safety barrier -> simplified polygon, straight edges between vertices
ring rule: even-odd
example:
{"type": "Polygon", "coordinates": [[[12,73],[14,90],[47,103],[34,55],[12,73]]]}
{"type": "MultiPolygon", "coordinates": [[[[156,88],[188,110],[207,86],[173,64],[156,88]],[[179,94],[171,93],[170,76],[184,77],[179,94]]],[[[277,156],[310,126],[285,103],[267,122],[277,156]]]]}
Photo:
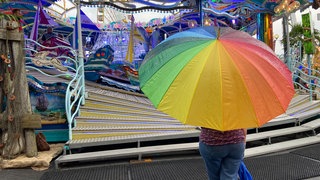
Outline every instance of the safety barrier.
{"type": "Polygon", "coordinates": [[[31,39],[26,39],[25,43],[26,61],[26,69],[36,71],[46,76],[53,77],[63,78],[68,80],[67,85],[65,99],[65,106],[67,119],[69,126],[69,139],[72,139],[72,129],[76,122],[74,122],[75,116],[78,114],[80,106],[85,97],[84,89],[84,85],[82,79],[84,79],[84,73],[82,73],[83,68],[80,64],[78,58],[78,53],[72,48],[68,46],[58,46],[50,47],[44,46],[35,41],[31,39]],[[57,54],[58,50],[59,52],[63,51],[68,53],[63,53],[57,54]]]}

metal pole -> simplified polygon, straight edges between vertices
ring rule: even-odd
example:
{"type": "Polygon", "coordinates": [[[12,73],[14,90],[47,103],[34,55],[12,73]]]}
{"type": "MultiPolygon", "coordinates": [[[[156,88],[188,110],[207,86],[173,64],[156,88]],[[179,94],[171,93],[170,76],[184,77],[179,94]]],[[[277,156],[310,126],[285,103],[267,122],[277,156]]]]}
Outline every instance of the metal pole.
{"type": "MultiPolygon", "coordinates": [[[[309,84],[310,88],[309,86],[310,97],[310,101],[314,100],[313,99],[312,78],[311,79],[312,73],[312,69],[311,69],[313,64],[312,64],[313,62],[311,61],[311,57],[308,57],[308,70],[309,84]]],[[[314,49],[316,46],[314,33],[314,29],[312,17],[311,11],[309,6],[309,10],[310,24],[310,28],[312,40],[313,54],[315,53],[315,49],[314,49]]]]}
{"type": "Polygon", "coordinates": [[[203,19],[203,11],[202,4],[202,0],[199,0],[199,6],[198,4],[199,8],[199,12],[200,22],[201,27],[203,27],[203,22],[204,24],[203,19]]]}
{"type": "Polygon", "coordinates": [[[286,51],[285,55],[286,55],[285,57],[287,61],[287,65],[290,71],[292,71],[291,64],[291,59],[290,44],[289,30],[288,25],[288,16],[286,13],[283,17],[284,33],[286,36],[286,51]]]}
{"type": "Polygon", "coordinates": [[[308,54],[307,55],[307,59],[308,73],[308,79],[307,79],[309,86],[309,95],[310,97],[309,98],[311,102],[313,99],[312,95],[313,95],[312,85],[311,80],[311,72],[312,74],[311,69],[311,58],[310,56],[312,55],[308,54]]]}
{"type": "MultiPolygon", "coordinates": [[[[78,58],[80,70],[79,74],[80,72],[81,76],[80,81],[81,88],[80,92],[81,96],[85,97],[85,82],[84,69],[84,65],[83,48],[82,38],[81,23],[81,13],[80,15],[81,4],[80,0],[78,0],[77,3],[77,19],[78,21],[76,22],[78,26],[78,58]]],[[[82,98],[82,100],[81,104],[84,105],[85,103],[85,98],[82,98]]]]}

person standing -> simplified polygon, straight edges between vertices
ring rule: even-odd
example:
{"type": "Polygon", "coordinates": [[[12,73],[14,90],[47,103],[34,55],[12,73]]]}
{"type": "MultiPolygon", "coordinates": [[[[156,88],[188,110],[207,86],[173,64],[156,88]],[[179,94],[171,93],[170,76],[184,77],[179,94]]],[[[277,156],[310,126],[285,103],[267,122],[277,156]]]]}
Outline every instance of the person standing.
{"type": "Polygon", "coordinates": [[[239,168],[244,156],[245,147],[245,143],[247,131],[246,129],[241,129],[226,131],[220,131],[212,129],[205,128],[201,128],[201,131],[199,139],[199,150],[202,157],[205,163],[209,179],[212,180],[238,180],[238,172],[239,168]]]}

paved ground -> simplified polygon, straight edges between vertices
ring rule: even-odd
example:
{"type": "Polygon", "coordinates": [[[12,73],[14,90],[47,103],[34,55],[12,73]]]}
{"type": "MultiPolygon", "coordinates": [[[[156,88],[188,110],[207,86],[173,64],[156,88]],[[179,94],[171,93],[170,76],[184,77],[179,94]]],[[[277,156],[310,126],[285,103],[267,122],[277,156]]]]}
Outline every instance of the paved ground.
{"type": "MultiPolygon", "coordinates": [[[[153,158],[151,162],[145,162],[129,161],[125,160],[109,162],[95,162],[83,164],[70,164],[58,170],[54,169],[53,162],[48,170],[42,171],[35,171],[31,169],[6,169],[0,170],[0,179],[5,180],[88,180],[135,180],[207,180],[206,171],[201,157],[197,154],[193,153],[194,154],[175,155],[153,158]]],[[[316,180],[320,180],[320,143],[315,145],[278,153],[256,157],[246,158],[245,162],[248,168],[255,180],[296,180],[301,179],[316,180]]]]}

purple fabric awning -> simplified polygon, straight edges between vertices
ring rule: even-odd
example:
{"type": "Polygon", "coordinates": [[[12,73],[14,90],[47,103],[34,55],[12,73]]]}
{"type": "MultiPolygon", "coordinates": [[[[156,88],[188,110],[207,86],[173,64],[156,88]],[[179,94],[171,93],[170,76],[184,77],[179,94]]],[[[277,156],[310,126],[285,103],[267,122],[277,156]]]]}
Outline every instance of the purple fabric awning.
{"type": "Polygon", "coordinates": [[[49,26],[59,26],[58,23],[55,22],[52,17],[49,16],[44,10],[42,6],[40,8],[40,17],[39,21],[40,19],[39,23],[40,25],[49,26]]]}
{"type": "MultiPolygon", "coordinates": [[[[89,18],[80,8],[81,24],[81,28],[82,30],[95,31],[100,31],[100,30],[89,18]]],[[[78,49],[78,26],[77,24],[78,18],[76,18],[74,29],[73,38],[73,48],[78,49]]]]}
{"type": "Polygon", "coordinates": [[[35,17],[33,26],[31,31],[30,38],[30,39],[34,39],[32,40],[37,41],[38,35],[38,29],[39,25],[50,26],[59,26],[58,23],[55,22],[44,10],[42,5],[41,0],[39,0],[38,3],[38,5],[35,17]]]}
{"type": "Polygon", "coordinates": [[[100,31],[100,30],[89,18],[82,10],[80,10],[81,20],[81,29],[91,30],[96,31],[100,31]]]}

